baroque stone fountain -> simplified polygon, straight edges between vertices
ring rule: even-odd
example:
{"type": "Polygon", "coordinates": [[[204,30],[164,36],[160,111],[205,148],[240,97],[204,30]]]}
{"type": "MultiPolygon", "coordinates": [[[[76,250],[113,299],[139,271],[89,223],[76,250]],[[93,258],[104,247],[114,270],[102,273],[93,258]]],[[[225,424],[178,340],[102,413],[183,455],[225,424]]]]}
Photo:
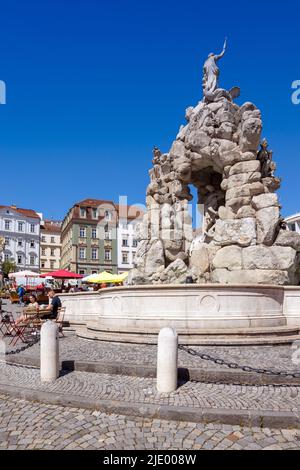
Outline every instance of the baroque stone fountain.
{"type": "Polygon", "coordinates": [[[135,267],[130,276],[130,284],[181,283],[190,275],[195,282],[263,284],[282,285],[298,285],[300,280],[299,268],[300,235],[286,230],[280,211],[280,206],[276,192],[280,186],[281,180],[274,175],[276,166],[266,140],[261,141],[262,123],[261,112],[254,104],[247,102],[239,107],[233,100],[239,96],[239,87],[234,87],[230,92],[218,87],[219,70],[216,62],[225,54],[225,44],[221,55],[210,54],[204,65],[203,90],[203,100],[195,107],[189,107],[186,111],[187,124],[182,126],[168,153],[161,153],[158,148],[154,149],[153,167],[150,171],[150,183],[147,189],[147,212],[137,234],[140,241],[136,254],[135,267]],[[194,238],[188,205],[191,200],[190,184],[197,188],[198,203],[203,215],[202,235],[194,238]]]}
{"type": "Polygon", "coordinates": [[[190,344],[268,344],[290,342],[300,338],[300,305],[299,270],[300,236],[287,230],[280,214],[280,206],[276,192],[280,186],[280,179],[274,175],[276,167],[266,140],[261,141],[262,124],[261,113],[254,104],[247,102],[240,107],[234,101],[241,92],[237,86],[228,91],[218,87],[218,61],[225,53],[226,43],[220,55],[210,54],[204,65],[203,98],[195,107],[188,108],[186,112],[187,125],[182,126],[168,153],[163,153],[156,147],[153,153],[153,167],[150,171],[150,183],[147,189],[147,212],[138,229],[139,242],[134,268],[129,275],[129,286],[102,290],[98,293],[65,294],[61,296],[70,323],[79,325],[77,335],[92,339],[155,344],[159,329],[167,325],[177,329],[181,343],[190,344]],[[189,185],[196,187],[203,219],[202,232],[195,237],[188,205],[192,198],[189,185]],[[186,284],[187,278],[195,282],[186,284]]]}

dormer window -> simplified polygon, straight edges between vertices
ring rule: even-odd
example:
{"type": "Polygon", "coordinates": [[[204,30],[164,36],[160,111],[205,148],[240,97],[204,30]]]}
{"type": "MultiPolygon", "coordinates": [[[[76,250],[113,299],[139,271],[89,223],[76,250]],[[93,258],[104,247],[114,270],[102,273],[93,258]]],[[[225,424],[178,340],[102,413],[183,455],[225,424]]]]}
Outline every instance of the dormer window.
{"type": "Polygon", "coordinates": [[[105,220],[110,221],[111,221],[112,217],[112,215],[110,211],[106,210],[105,213],[105,220]]]}
{"type": "Polygon", "coordinates": [[[86,218],[86,209],[84,208],[80,208],[80,217],[82,218],[86,218]]]}

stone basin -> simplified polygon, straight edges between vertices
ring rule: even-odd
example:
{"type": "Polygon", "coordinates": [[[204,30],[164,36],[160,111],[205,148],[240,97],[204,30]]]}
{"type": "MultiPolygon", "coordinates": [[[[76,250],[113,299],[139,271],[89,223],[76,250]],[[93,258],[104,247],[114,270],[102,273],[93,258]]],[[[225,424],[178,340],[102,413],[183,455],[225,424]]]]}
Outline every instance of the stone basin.
{"type": "Polygon", "coordinates": [[[148,342],[145,338],[156,336],[161,327],[170,326],[176,329],[178,333],[186,337],[190,336],[194,338],[193,344],[197,344],[197,337],[210,336],[214,335],[224,339],[228,336],[259,336],[276,334],[278,336],[294,328],[300,328],[300,287],[261,285],[250,285],[191,284],[193,285],[151,285],[107,288],[97,292],[61,294],[62,305],[66,308],[65,319],[72,326],[84,326],[94,334],[82,336],[111,341],[119,341],[148,342]],[[101,336],[94,335],[97,331],[101,332],[101,336]]]}

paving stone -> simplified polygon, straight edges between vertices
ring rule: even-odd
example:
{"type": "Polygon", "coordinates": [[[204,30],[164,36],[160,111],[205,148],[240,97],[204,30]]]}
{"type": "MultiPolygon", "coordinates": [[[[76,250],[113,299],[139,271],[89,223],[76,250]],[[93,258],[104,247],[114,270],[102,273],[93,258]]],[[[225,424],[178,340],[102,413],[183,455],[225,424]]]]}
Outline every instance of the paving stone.
{"type": "MultiPolygon", "coordinates": [[[[211,423],[206,424],[170,421],[109,414],[98,411],[51,405],[44,403],[36,403],[0,395],[0,449],[130,449],[175,449],[192,448],[215,449],[283,449],[300,449],[300,430],[273,429],[255,427],[249,428],[211,423]]],[[[39,370],[30,367],[23,368],[0,364],[0,383],[8,385],[69,396],[88,397],[93,400],[129,401],[142,407],[145,403],[156,405],[183,406],[193,410],[206,408],[216,410],[222,409],[239,410],[293,411],[300,413],[300,387],[245,386],[199,383],[189,382],[181,386],[175,393],[170,396],[156,392],[155,379],[103,374],[101,376],[84,372],[73,372],[63,375],[53,384],[42,384],[39,377],[39,370]]],[[[67,337],[60,342],[62,358],[83,360],[131,363],[154,365],[156,360],[156,346],[149,346],[93,343],[71,337],[67,337]]],[[[201,351],[216,354],[229,360],[259,367],[283,368],[287,370],[292,368],[290,347],[276,347],[218,348],[194,347],[201,351]]],[[[186,355],[181,351],[179,355],[179,363],[202,368],[220,367],[186,355]]],[[[35,346],[21,354],[37,358],[39,347],[35,346]]]]}

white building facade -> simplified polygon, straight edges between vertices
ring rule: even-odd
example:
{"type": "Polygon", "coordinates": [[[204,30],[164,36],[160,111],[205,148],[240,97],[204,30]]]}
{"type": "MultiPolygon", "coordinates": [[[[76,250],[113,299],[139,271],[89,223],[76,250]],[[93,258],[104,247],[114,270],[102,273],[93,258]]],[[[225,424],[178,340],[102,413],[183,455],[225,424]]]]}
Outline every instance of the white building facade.
{"type": "Polygon", "coordinates": [[[15,262],[18,270],[29,270],[39,272],[40,262],[40,224],[41,220],[39,215],[35,211],[31,210],[18,208],[15,206],[0,206],[0,237],[5,238],[5,244],[2,256],[2,261],[7,261],[11,260],[15,262]]]}
{"type": "Polygon", "coordinates": [[[138,243],[135,232],[136,230],[136,225],[141,222],[141,219],[143,215],[143,211],[139,208],[135,206],[123,206],[117,205],[118,213],[117,241],[118,249],[118,271],[120,274],[128,271],[133,268],[133,264],[138,243]]]}
{"type": "Polygon", "coordinates": [[[295,232],[300,233],[300,213],[297,213],[297,214],[290,216],[285,219],[285,221],[287,225],[287,229],[295,232]]]}
{"type": "Polygon", "coordinates": [[[41,222],[41,231],[40,254],[40,270],[43,274],[60,269],[61,257],[61,221],[54,221],[46,220],[41,222]]]}
{"type": "Polygon", "coordinates": [[[121,273],[126,272],[133,268],[133,263],[137,247],[137,241],[135,237],[135,230],[136,222],[129,221],[125,218],[120,218],[118,225],[118,272],[121,273]]]}

